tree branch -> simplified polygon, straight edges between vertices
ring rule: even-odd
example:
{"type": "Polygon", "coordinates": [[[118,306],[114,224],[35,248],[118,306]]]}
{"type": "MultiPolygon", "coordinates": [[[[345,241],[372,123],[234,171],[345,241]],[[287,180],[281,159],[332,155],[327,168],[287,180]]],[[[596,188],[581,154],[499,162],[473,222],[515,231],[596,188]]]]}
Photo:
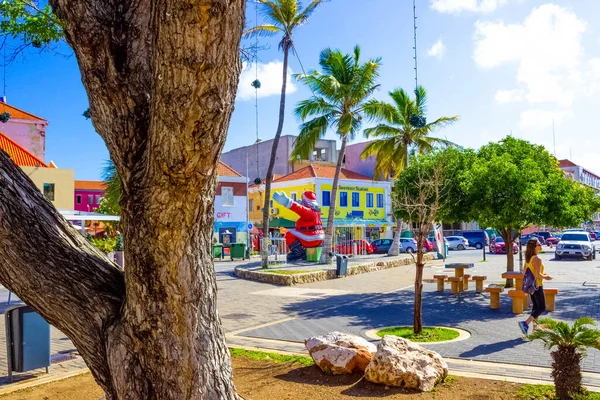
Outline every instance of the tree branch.
{"type": "Polygon", "coordinates": [[[108,326],[118,319],[125,292],[123,273],[74,229],[42,195],[22,170],[15,165],[5,152],[0,151],[0,282],[36,310],[50,323],[65,333],[74,343],[81,354],[99,371],[107,371],[106,350],[98,338],[103,337],[108,326]]]}

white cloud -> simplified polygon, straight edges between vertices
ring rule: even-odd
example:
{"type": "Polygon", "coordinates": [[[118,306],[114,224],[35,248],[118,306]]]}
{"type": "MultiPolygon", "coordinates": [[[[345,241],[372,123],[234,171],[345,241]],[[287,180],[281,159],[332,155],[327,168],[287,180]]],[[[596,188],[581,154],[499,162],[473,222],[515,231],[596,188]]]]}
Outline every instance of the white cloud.
{"type": "Polygon", "coordinates": [[[431,0],[431,8],[439,12],[456,14],[464,11],[484,13],[494,12],[497,8],[506,4],[508,0],[431,0]]]}
{"type": "MultiPolygon", "coordinates": [[[[530,110],[522,111],[518,125],[519,129],[523,131],[526,139],[535,139],[527,134],[531,132],[535,133],[536,131],[549,130],[552,126],[552,120],[558,126],[572,117],[573,117],[573,112],[569,110],[559,110],[561,109],[553,110],[534,109],[530,110]]],[[[549,134],[551,137],[551,132],[549,134]]]]}
{"type": "Polygon", "coordinates": [[[443,58],[445,54],[446,48],[444,44],[441,39],[438,39],[432,46],[428,51],[428,55],[431,56],[441,59],[443,58]]]}
{"type": "Polygon", "coordinates": [[[519,102],[523,100],[524,96],[524,91],[519,89],[515,89],[511,90],[498,90],[495,95],[495,99],[498,103],[503,104],[508,103],[519,102]]]}
{"type": "MultiPolygon", "coordinates": [[[[282,83],[282,75],[283,63],[280,61],[273,61],[266,64],[258,63],[258,76],[261,86],[258,90],[258,97],[261,98],[276,95],[280,95],[282,83]]],[[[238,88],[237,99],[244,101],[255,99],[255,90],[251,83],[256,79],[255,65],[247,66],[245,63],[243,71],[240,76],[238,88]]],[[[297,88],[292,82],[291,76],[293,73],[290,67],[288,68],[286,93],[290,94],[295,92],[297,88]]]]}
{"type": "Polygon", "coordinates": [[[514,64],[517,68],[516,80],[517,89],[496,92],[496,100],[514,100],[521,97],[533,104],[546,103],[555,104],[565,107],[570,107],[576,97],[584,94],[589,95],[600,89],[600,59],[585,60],[582,37],[587,28],[587,24],[570,10],[553,4],[545,4],[532,10],[521,24],[506,24],[502,22],[478,21],[475,25],[475,48],[473,58],[478,66],[485,69],[514,64]]]}

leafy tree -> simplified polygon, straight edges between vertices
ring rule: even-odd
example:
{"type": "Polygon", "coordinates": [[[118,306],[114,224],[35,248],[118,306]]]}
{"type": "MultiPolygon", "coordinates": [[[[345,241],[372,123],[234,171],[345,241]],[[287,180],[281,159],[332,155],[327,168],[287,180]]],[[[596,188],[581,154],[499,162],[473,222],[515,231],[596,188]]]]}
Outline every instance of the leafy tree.
{"type": "MultiPolygon", "coordinates": [[[[375,155],[375,177],[397,179],[401,172],[407,168],[411,151],[421,155],[432,151],[439,146],[447,146],[453,144],[447,140],[430,136],[432,132],[458,120],[459,116],[447,117],[441,117],[429,123],[425,123],[427,96],[426,90],[420,85],[415,92],[415,98],[411,99],[408,93],[401,88],[393,90],[389,94],[393,101],[393,104],[375,100],[370,101],[365,107],[365,114],[372,118],[381,122],[374,127],[365,129],[364,133],[367,138],[374,138],[375,140],[367,145],[362,154],[363,159],[375,155]]],[[[392,246],[389,250],[388,255],[398,255],[400,250],[401,220],[398,220],[392,246]]]]}
{"type": "Polygon", "coordinates": [[[107,187],[100,206],[97,211],[104,214],[113,215],[121,215],[120,201],[121,195],[121,180],[112,161],[108,160],[103,168],[102,177],[107,187]]]}
{"type": "Polygon", "coordinates": [[[572,399],[574,395],[579,394],[583,391],[580,364],[582,358],[586,356],[586,348],[594,348],[600,350],[600,330],[596,329],[596,323],[592,318],[584,317],[578,319],[570,326],[565,322],[559,322],[549,318],[538,319],[538,328],[527,337],[532,341],[541,340],[544,344],[545,348],[550,349],[557,347],[551,354],[553,360],[552,367],[552,376],[554,380],[557,395],[561,399],[572,399]]]}
{"type": "MultiPolygon", "coordinates": [[[[543,146],[532,144],[526,141],[509,136],[497,143],[490,143],[479,150],[476,158],[464,176],[462,187],[472,203],[470,208],[473,216],[481,225],[497,229],[506,243],[512,243],[519,235],[521,230],[531,224],[561,226],[580,224],[591,217],[591,206],[585,203],[589,198],[590,192],[567,180],[558,166],[557,160],[548,153],[543,146]]],[[[507,271],[514,271],[514,257],[512,252],[507,252],[507,271]]],[[[512,279],[508,279],[506,287],[512,287],[512,279]]]]}
{"type": "MultiPolygon", "coordinates": [[[[210,249],[213,227],[213,205],[217,176],[217,164],[225,139],[234,103],[241,67],[239,47],[244,24],[245,1],[220,1],[158,0],[151,2],[50,0],[50,4],[76,57],[88,97],[92,123],[107,146],[122,184],[121,204],[126,271],[120,270],[69,225],[18,167],[0,151],[0,282],[39,312],[50,323],[66,334],[74,343],[108,399],[236,399],[229,356],[216,307],[216,284],[210,249]]],[[[3,12],[4,32],[22,24],[21,19],[8,19],[3,12]]],[[[20,0],[6,0],[13,5],[23,4],[20,0]]]]}
{"type": "Polygon", "coordinates": [[[303,121],[291,156],[293,160],[297,158],[306,159],[313,150],[318,140],[324,137],[330,127],[334,129],[341,140],[341,148],[339,153],[332,187],[331,200],[328,216],[321,263],[329,263],[331,259],[330,251],[331,247],[339,178],[347,142],[354,139],[361,128],[365,106],[368,100],[378,86],[375,82],[379,73],[380,59],[372,59],[361,63],[360,56],[360,46],[355,46],[353,53],[344,55],[339,51],[328,48],[323,50],[320,55],[319,62],[323,72],[313,70],[305,75],[297,75],[298,79],[309,87],[314,95],[310,98],[298,103],[294,114],[303,121]]]}
{"type": "MultiPolygon", "coordinates": [[[[313,0],[304,10],[299,0],[254,0],[262,6],[262,15],[268,23],[251,28],[245,32],[244,36],[250,37],[258,35],[263,36],[283,35],[278,48],[284,52],[283,65],[283,74],[279,113],[279,120],[276,133],[273,142],[265,184],[263,215],[263,224],[264,240],[268,239],[271,192],[271,185],[278,146],[284,123],[289,51],[293,49],[294,45],[292,36],[296,28],[304,24],[323,0],[313,0]]],[[[267,245],[262,245],[262,265],[265,269],[268,265],[268,258],[267,245]]]]}

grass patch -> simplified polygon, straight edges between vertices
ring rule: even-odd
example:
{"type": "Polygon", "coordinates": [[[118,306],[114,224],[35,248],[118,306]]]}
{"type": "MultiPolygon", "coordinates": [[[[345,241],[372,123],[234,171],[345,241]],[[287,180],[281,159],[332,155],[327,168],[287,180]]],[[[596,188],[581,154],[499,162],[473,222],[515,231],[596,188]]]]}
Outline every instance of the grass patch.
{"type": "MultiPolygon", "coordinates": [[[[553,385],[545,385],[523,384],[515,394],[518,399],[525,400],[557,400],[558,398],[555,393],[555,389],[553,385]]],[[[573,400],[600,400],[600,393],[590,392],[585,390],[580,394],[573,395],[573,400]]]]}
{"type": "Polygon", "coordinates": [[[498,283],[490,284],[490,286],[496,286],[505,287],[506,283],[507,282],[500,282],[502,283],[498,283]]]}
{"type": "Polygon", "coordinates": [[[435,327],[424,327],[422,333],[419,335],[415,336],[413,332],[413,327],[408,326],[406,327],[393,327],[384,329],[377,331],[377,336],[382,337],[386,335],[398,336],[415,342],[427,342],[450,341],[460,336],[459,332],[451,329],[435,327]]]}
{"type": "Polygon", "coordinates": [[[458,378],[457,377],[452,375],[448,375],[444,380],[440,382],[432,389],[431,393],[435,396],[440,388],[449,388],[456,383],[456,382],[458,378]]]}
{"type": "Polygon", "coordinates": [[[276,274],[285,275],[291,275],[308,273],[313,272],[319,272],[319,270],[265,270],[260,272],[263,272],[276,274]]]}
{"type": "Polygon", "coordinates": [[[234,357],[245,357],[253,360],[262,361],[271,361],[277,363],[299,363],[306,366],[310,366],[314,365],[314,361],[310,357],[295,355],[284,355],[277,353],[249,350],[238,348],[230,348],[231,356],[234,357]]]}

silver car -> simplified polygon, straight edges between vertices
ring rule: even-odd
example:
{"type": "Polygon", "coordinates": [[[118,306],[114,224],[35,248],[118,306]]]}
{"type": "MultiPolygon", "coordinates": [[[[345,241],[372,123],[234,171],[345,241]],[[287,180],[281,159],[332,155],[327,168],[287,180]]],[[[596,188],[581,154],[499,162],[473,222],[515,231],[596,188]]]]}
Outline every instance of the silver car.
{"type": "Polygon", "coordinates": [[[401,253],[402,252],[409,253],[413,253],[417,251],[417,241],[413,238],[400,238],[401,253]]]}
{"type": "Polygon", "coordinates": [[[465,237],[459,236],[449,236],[445,238],[447,241],[449,250],[465,250],[468,246],[468,241],[465,237]]]}
{"type": "Polygon", "coordinates": [[[590,261],[596,258],[595,250],[596,251],[594,240],[591,237],[588,232],[582,231],[569,231],[564,234],[557,245],[555,255],[555,259],[559,260],[564,257],[581,257],[590,261]]]}

